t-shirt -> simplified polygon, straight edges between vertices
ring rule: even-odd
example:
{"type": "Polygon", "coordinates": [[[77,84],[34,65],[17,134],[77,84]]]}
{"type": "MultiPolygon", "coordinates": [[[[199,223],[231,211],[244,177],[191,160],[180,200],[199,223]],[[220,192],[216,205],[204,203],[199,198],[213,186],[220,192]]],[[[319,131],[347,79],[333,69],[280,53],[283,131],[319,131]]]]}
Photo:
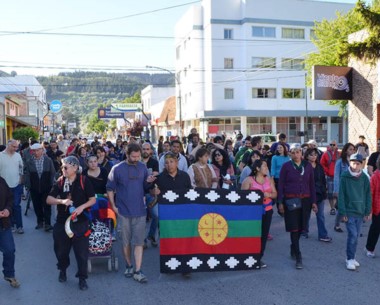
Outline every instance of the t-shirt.
{"type": "MultiPolygon", "coordinates": [[[[67,199],[70,195],[73,202],[73,207],[78,207],[83,204],[87,202],[91,197],[95,197],[94,187],[88,178],[83,176],[82,177],[83,189],[80,180],[81,179],[79,174],[77,174],[76,178],[70,187],[69,192],[64,192],[63,189],[65,179],[62,175],[53,186],[49,194],[49,196],[56,198],[59,196],[60,199],[67,199]]],[[[70,215],[69,209],[66,205],[59,204],[57,207],[57,223],[63,224],[70,215]]],[[[87,221],[87,217],[83,213],[78,216],[78,222],[87,221]]]]}
{"type": "Polygon", "coordinates": [[[161,191],[162,192],[166,190],[184,189],[188,189],[192,188],[191,181],[189,176],[186,172],[179,170],[178,169],[177,175],[173,177],[168,173],[166,169],[163,172],[157,176],[157,178],[156,182],[155,182],[161,191]]]}
{"type": "Polygon", "coordinates": [[[147,163],[146,162],[146,166],[149,172],[149,168],[150,170],[151,168],[152,172],[159,172],[159,162],[155,159],[151,157],[150,157],[147,163]]]}
{"type": "Polygon", "coordinates": [[[17,187],[20,181],[20,176],[24,175],[23,174],[23,162],[20,154],[18,153],[17,152],[11,155],[9,154],[5,151],[4,151],[0,153],[0,177],[2,177],[7,183],[10,188],[12,188],[17,187]]]}
{"type": "Polygon", "coordinates": [[[88,173],[88,169],[86,169],[83,171],[83,175],[87,177],[91,182],[93,186],[95,194],[105,194],[106,192],[106,186],[107,182],[108,174],[107,170],[104,168],[100,168],[100,172],[98,176],[97,177],[89,176],[88,173]]]}
{"type": "Polygon", "coordinates": [[[149,191],[151,184],[147,183],[146,180],[148,176],[148,172],[144,163],[140,162],[134,165],[126,162],[121,162],[113,167],[108,177],[107,186],[106,184],[107,191],[112,191],[117,193],[115,204],[118,209],[120,214],[125,217],[141,217],[146,215],[146,209],[144,201],[144,194],[149,191]]]}

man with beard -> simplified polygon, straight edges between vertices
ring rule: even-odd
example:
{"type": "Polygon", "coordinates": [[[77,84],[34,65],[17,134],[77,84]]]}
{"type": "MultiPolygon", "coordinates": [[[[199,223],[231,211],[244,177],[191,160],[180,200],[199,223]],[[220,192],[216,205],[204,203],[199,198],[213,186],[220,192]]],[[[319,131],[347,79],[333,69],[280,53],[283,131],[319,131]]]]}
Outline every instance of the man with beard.
{"type": "Polygon", "coordinates": [[[141,269],[143,254],[143,248],[145,236],[146,216],[146,209],[144,201],[144,195],[148,192],[156,178],[152,175],[148,175],[148,171],[144,163],[140,162],[141,156],[141,148],[136,142],[128,145],[126,154],[127,158],[125,162],[121,162],[113,167],[108,177],[108,181],[106,187],[110,204],[117,215],[120,223],[123,247],[123,252],[126,263],[126,270],[124,274],[127,278],[133,277],[137,281],[141,283],[147,282],[147,278],[143,273],[141,269]],[[132,246],[132,242],[134,245],[133,252],[134,250],[135,270],[133,267],[131,258],[132,246]],[[114,197],[117,192],[117,198],[114,197]]]}

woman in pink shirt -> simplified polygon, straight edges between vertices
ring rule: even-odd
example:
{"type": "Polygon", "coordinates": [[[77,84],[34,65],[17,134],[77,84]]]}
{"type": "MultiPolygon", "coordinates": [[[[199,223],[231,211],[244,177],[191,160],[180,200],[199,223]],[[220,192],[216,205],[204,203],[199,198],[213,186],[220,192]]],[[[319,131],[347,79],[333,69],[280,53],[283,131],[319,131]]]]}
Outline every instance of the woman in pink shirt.
{"type": "MultiPolygon", "coordinates": [[[[273,179],[269,178],[268,175],[269,171],[265,160],[256,160],[252,165],[252,173],[243,181],[241,189],[244,190],[258,190],[262,192],[264,196],[263,206],[265,210],[262,217],[261,247],[261,257],[263,257],[272,219],[273,211],[272,205],[273,201],[277,196],[277,192],[274,183],[273,179]]],[[[263,268],[267,267],[261,258],[259,267],[263,268]]]]}

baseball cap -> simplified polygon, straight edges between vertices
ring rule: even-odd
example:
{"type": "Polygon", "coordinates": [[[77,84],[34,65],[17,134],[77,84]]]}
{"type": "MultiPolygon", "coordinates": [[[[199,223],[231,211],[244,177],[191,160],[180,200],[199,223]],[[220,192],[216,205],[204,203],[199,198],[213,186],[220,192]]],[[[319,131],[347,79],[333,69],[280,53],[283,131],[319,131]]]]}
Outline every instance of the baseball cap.
{"type": "Polygon", "coordinates": [[[362,163],[363,161],[363,156],[361,154],[357,153],[353,154],[350,157],[350,161],[356,161],[362,163]]]}

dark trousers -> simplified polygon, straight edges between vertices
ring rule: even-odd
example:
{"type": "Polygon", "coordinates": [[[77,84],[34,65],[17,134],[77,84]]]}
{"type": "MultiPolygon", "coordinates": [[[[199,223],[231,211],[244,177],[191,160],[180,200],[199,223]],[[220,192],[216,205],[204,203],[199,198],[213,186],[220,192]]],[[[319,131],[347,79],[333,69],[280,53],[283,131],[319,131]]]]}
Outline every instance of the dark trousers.
{"type": "Polygon", "coordinates": [[[87,279],[87,266],[89,242],[89,238],[82,235],[88,230],[88,222],[84,221],[76,224],[75,232],[79,232],[78,237],[69,238],[65,231],[65,224],[57,223],[54,226],[53,232],[54,246],[54,250],[58,261],[57,266],[59,270],[65,271],[70,264],[69,254],[72,246],[74,251],[78,269],[76,276],[80,279],[87,279]]]}
{"type": "Polygon", "coordinates": [[[380,235],[380,214],[378,215],[372,215],[372,222],[369,231],[366,245],[366,249],[372,252],[374,251],[379,237],[380,235]]]}
{"type": "Polygon", "coordinates": [[[300,258],[301,256],[299,240],[300,240],[301,232],[297,231],[298,232],[290,232],[291,246],[291,253],[293,253],[294,254],[296,258],[300,258]]]}
{"type": "Polygon", "coordinates": [[[262,223],[261,247],[261,257],[263,257],[266,246],[268,234],[269,234],[271,224],[273,212],[273,209],[270,210],[265,212],[262,217],[262,223]]]}
{"type": "Polygon", "coordinates": [[[47,200],[48,193],[41,193],[31,190],[30,193],[33,204],[33,206],[37,219],[37,223],[40,224],[45,223],[45,225],[50,225],[51,223],[51,206],[46,203],[46,198],[47,200]]]}

